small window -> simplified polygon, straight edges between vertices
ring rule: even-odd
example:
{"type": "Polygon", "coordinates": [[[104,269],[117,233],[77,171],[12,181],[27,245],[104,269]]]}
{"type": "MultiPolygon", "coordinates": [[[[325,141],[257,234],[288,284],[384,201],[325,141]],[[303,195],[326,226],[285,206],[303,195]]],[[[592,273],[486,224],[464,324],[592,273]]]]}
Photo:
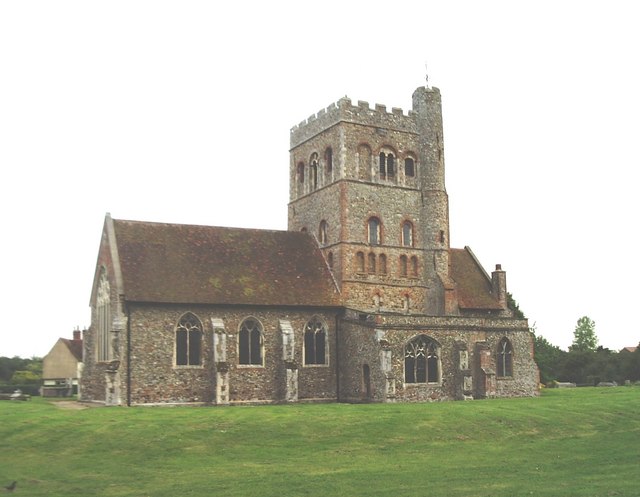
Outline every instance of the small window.
{"type": "Polygon", "coordinates": [[[412,256],[411,259],[411,276],[414,277],[418,277],[418,259],[416,256],[412,256]]]}
{"type": "Polygon", "coordinates": [[[262,327],[259,321],[253,318],[247,318],[242,323],[239,334],[239,364],[244,365],[263,365],[263,348],[262,327]]]}
{"type": "Polygon", "coordinates": [[[402,226],[402,245],[406,247],[413,247],[413,224],[409,221],[405,221],[402,226]]]}
{"type": "Polygon", "coordinates": [[[395,174],[395,158],[393,153],[380,152],[379,157],[379,174],[381,179],[392,179],[395,174]]]}
{"type": "Polygon", "coordinates": [[[376,273],[376,257],[374,253],[369,253],[368,256],[368,271],[371,275],[376,273]]]}
{"type": "Polygon", "coordinates": [[[400,276],[406,277],[408,274],[408,263],[407,256],[405,255],[401,255],[399,260],[400,266],[400,276]]]}
{"type": "Polygon", "coordinates": [[[379,266],[379,273],[383,275],[387,274],[387,259],[385,254],[380,254],[378,258],[379,266]]]}
{"type": "Polygon", "coordinates": [[[366,272],[365,271],[365,260],[364,253],[362,252],[357,252],[356,257],[356,268],[357,272],[362,273],[366,272]]]}
{"type": "Polygon", "coordinates": [[[327,223],[324,219],[320,222],[319,229],[319,243],[324,246],[327,242],[327,223]]]}
{"type": "Polygon", "coordinates": [[[375,217],[371,217],[368,222],[368,240],[370,245],[377,245],[381,244],[381,227],[380,220],[375,217]]]}
{"type": "Polygon", "coordinates": [[[192,366],[201,364],[202,325],[199,319],[191,313],[187,313],[181,318],[176,327],[176,365],[181,366],[192,366]]]}
{"type": "Polygon", "coordinates": [[[411,340],[405,347],[405,383],[440,383],[440,363],[438,347],[437,343],[432,339],[424,335],[420,335],[411,340]]]}
{"type": "Polygon", "coordinates": [[[510,341],[505,337],[499,342],[497,353],[497,376],[502,377],[509,377],[513,376],[513,349],[510,341]]]}
{"type": "Polygon", "coordinates": [[[323,323],[317,318],[315,318],[305,325],[304,339],[304,361],[305,365],[322,365],[326,364],[326,329],[323,323]]]}
{"type": "Polygon", "coordinates": [[[317,190],[318,184],[318,154],[314,153],[311,157],[310,162],[310,187],[311,191],[317,190]]]}
{"type": "Polygon", "coordinates": [[[333,270],[334,264],[334,260],[333,253],[331,252],[329,252],[327,256],[327,259],[329,267],[333,270]]]}
{"type": "Polygon", "coordinates": [[[329,147],[325,150],[325,154],[326,172],[329,179],[333,170],[333,160],[332,149],[333,148],[329,147]]]}
{"type": "Polygon", "coordinates": [[[405,176],[408,177],[414,177],[415,173],[415,166],[414,159],[410,157],[406,157],[408,158],[405,158],[405,176]]]}

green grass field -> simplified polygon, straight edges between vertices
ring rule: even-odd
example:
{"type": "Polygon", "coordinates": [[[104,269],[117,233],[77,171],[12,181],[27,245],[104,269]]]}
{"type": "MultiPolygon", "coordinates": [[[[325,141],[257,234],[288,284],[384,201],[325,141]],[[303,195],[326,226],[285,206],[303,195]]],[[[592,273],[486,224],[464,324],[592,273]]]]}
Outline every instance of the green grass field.
{"type": "Polygon", "coordinates": [[[27,402],[0,401],[0,486],[18,480],[14,495],[43,496],[333,496],[493,496],[640,496],[640,387],[546,390],[540,398],[418,404],[320,405],[293,405],[246,407],[103,408],[68,409],[37,397],[27,402]]]}

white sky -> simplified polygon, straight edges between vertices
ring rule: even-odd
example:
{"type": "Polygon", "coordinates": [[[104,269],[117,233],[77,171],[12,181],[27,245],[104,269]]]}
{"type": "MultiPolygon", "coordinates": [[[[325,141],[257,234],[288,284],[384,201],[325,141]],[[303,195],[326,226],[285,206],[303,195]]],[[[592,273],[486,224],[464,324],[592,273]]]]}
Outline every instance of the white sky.
{"type": "Polygon", "coordinates": [[[538,333],[564,349],[571,343],[577,319],[586,314],[595,321],[600,344],[616,350],[640,342],[640,331],[634,312],[640,270],[633,252],[637,238],[640,95],[639,32],[635,1],[334,1],[311,2],[253,1],[6,1],[0,2],[0,224],[0,309],[6,325],[0,335],[0,356],[43,356],[59,337],[71,337],[73,328],[89,326],[89,297],[105,212],[122,219],[276,229],[287,229],[289,128],[343,96],[410,110],[413,90],[425,84],[425,60],[428,64],[429,82],[442,92],[452,247],[470,246],[489,272],[497,262],[507,271],[508,287],[538,333]]]}

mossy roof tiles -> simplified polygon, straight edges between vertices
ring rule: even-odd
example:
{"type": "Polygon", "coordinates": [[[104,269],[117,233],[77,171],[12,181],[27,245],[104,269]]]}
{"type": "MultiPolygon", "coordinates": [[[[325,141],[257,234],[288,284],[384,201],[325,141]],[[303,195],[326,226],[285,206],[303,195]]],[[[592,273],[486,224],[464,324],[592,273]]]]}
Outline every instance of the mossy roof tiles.
{"type": "Polygon", "coordinates": [[[466,249],[450,249],[451,267],[451,277],[455,281],[459,306],[461,309],[482,310],[498,310],[502,309],[499,302],[492,293],[492,287],[491,282],[483,268],[478,263],[474,256],[466,249]]]}
{"type": "Polygon", "coordinates": [[[125,297],[128,301],[166,303],[330,306],[339,305],[338,295],[323,257],[314,240],[306,233],[131,221],[114,220],[114,228],[121,267],[125,297]]]}

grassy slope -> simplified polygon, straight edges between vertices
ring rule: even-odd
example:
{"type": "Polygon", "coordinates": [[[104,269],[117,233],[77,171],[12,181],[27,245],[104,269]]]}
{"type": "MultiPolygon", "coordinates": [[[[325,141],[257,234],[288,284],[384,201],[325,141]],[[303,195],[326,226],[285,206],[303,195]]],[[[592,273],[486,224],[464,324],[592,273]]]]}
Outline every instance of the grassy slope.
{"type": "Polygon", "coordinates": [[[0,402],[0,485],[18,480],[17,494],[36,496],[76,495],[81,496],[245,496],[259,494],[263,496],[494,496],[635,496],[639,494],[640,434],[640,387],[602,388],[546,391],[541,398],[401,405],[383,404],[359,405],[297,405],[219,408],[96,408],[81,410],[61,409],[38,397],[30,402],[0,402]]]}

